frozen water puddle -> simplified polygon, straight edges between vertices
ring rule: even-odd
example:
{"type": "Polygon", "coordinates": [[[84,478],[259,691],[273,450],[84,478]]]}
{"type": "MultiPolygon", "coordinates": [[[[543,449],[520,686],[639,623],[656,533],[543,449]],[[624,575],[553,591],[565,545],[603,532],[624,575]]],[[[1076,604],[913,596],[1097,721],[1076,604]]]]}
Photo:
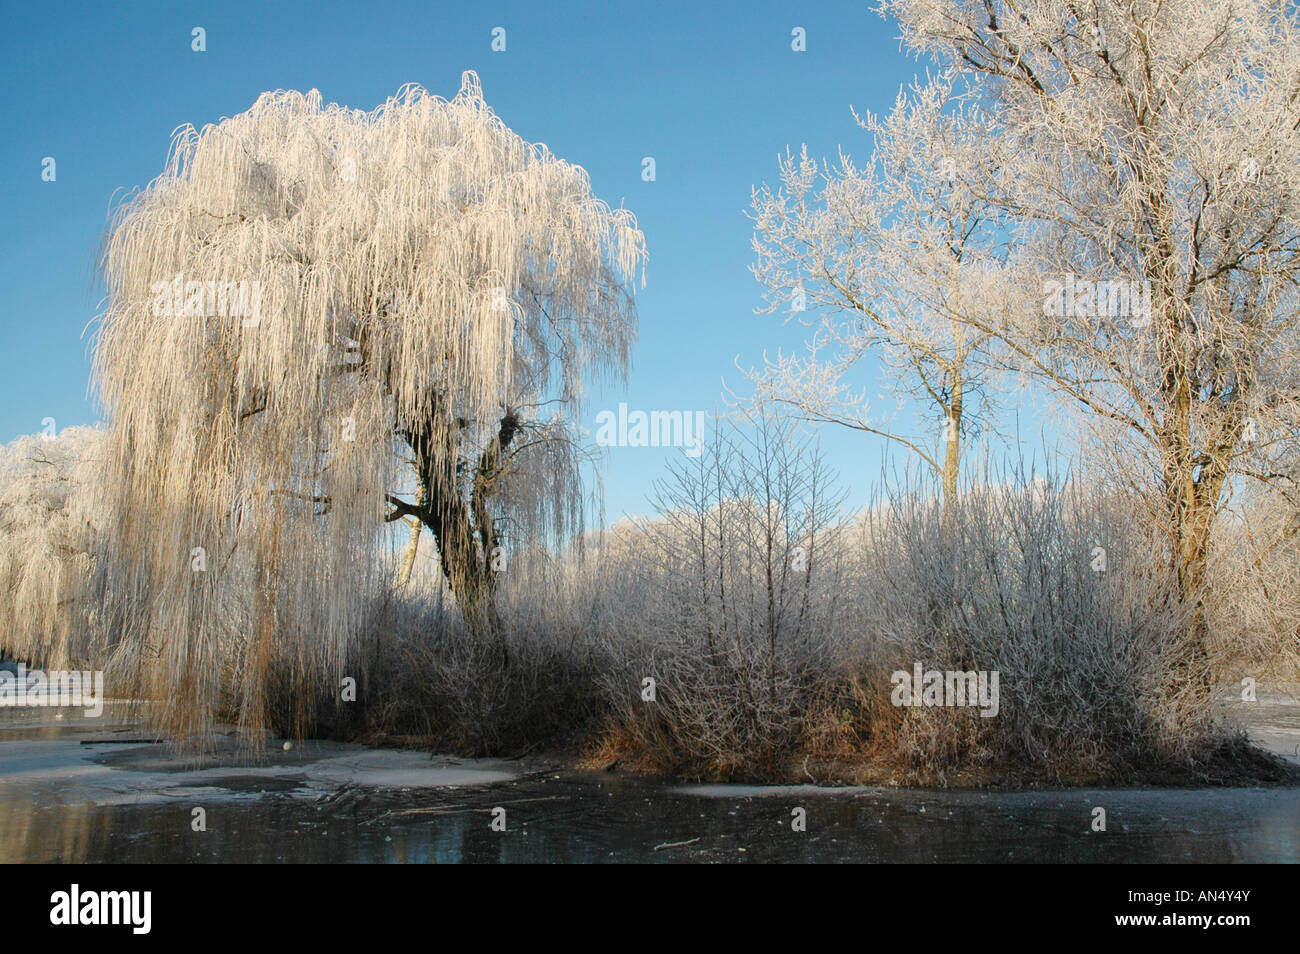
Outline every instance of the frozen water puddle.
{"type": "Polygon", "coordinates": [[[172,752],[160,744],[97,740],[72,738],[6,740],[0,765],[0,801],[21,800],[40,805],[146,805],[201,798],[207,801],[248,801],[273,793],[312,799],[350,787],[402,789],[483,786],[510,781],[522,774],[515,764],[492,760],[456,760],[414,751],[376,750],[354,745],[324,742],[302,742],[285,752],[277,741],[256,761],[232,751],[220,752],[201,762],[172,752]]]}

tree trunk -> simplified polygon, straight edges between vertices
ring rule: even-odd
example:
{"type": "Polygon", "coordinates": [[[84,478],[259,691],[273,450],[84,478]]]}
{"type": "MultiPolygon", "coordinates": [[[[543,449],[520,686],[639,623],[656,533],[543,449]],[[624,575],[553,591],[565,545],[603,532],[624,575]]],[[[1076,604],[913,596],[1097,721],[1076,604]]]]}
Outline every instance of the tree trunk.
{"type": "Polygon", "coordinates": [[[949,427],[951,431],[947,443],[942,474],[943,505],[946,513],[950,512],[952,505],[956,502],[960,459],[960,440],[959,431],[960,417],[954,416],[949,418],[949,427]]]}
{"type": "MultiPolygon", "coordinates": [[[[408,521],[410,528],[410,536],[399,579],[399,586],[405,587],[409,581],[413,571],[423,526],[422,521],[417,517],[410,517],[408,521]]],[[[417,494],[417,507],[422,507],[425,502],[425,494],[422,486],[417,494]]]]}
{"type": "Polygon", "coordinates": [[[427,419],[399,430],[415,454],[420,489],[416,506],[401,503],[399,512],[416,518],[433,533],[443,574],[472,633],[493,650],[502,669],[509,663],[504,630],[495,606],[495,574],[492,568],[493,550],[499,543],[491,515],[490,501],[494,483],[503,471],[504,453],[518,429],[518,419],[509,412],[501,419],[496,437],[481,454],[474,471],[468,504],[464,498],[459,476],[459,423],[441,416],[436,396],[427,419]]]}
{"type": "Polygon", "coordinates": [[[942,474],[942,502],[944,522],[945,527],[950,527],[958,493],[958,482],[961,456],[960,431],[964,410],[964,391],[961,373],[953,373],[951,379],[950,400],[946,409],[947,417],[945,433],[946,444],[942,474]]]}
{"type": "Polygon", "coordinates": [[[419,539],[424,525],[415,518],[409,519],[410,535],[399,578],[399,586],[403,587],[407,585],[411,576],[418,549],[419,539]]]}
{"type": "Polygon", "coordinates": [[[1226,457],[1218,452],[1207,455],[1194,452],[1189,430],[1179,432],[1170,442],[1173,446],[1167,453],[1164,477],[1169,557],[1179,602],[1189,613],[1187,631],[1176,655],[1172,692],[1191,691],[1207,700],[1213,689],[1213,675],[1209,662],[1210,648],[1206,601],[1207,574],[1210,544],[1220,496],[1227,477],[1226,457]]]}
{"type": "Polygon", "coordinates": [[[1185,643],[1177,657],[1175,690],[1189,688],[1206,697],[1213,691],[1213,676],[1209,664],[1209,631],[1206,602],[1206,592],[1209,549],[1218,500],[1225,478],[1223,473],[1206,474],[1203,470],[1197,479],[1189,477],[1174,485],[1169,496],[1170,514],[1169,542],[1179,601],[1190,613],[1185,643]]]}

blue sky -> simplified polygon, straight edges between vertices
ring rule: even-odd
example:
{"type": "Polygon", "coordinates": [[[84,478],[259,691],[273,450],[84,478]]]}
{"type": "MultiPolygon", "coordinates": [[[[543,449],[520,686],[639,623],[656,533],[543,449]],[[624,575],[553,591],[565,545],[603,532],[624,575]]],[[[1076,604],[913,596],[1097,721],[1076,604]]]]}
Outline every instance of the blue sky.
{"type": "MultiPolygon", "coordinates": [[[[634,210],[649,244],[648,286],[637,293],[642,326],[628,388],[595,392],[587,418],[624,400],[634,409],[713,409],[726,383],[742,385],[735,363],[758,365],[764,350],[797,345],[805,332],[773,315],[755,315],[762,291],[750,273],[752,224],[746,216],[752,185],[776,179],[776,155],[807,142],[813,155],[833,157],[840,143],[862,158],[871,145],[849,111],[890,109],[900,88],[925,68],[900,51],[896,25],[884,20],[866,3],[424,3],[124,3],[94,8],[56,3],[11,5],[0,41],[5,74],[0,121],[8,131],[0,156],[3,181],[0,280],[6,375],[0,383],[0,442],[38,430],[48,416],[61,428],[97,420],[88,388],[90,346],[102,289],[92,269],[115,191],[144,185],[161,171],[173,128],[188,122],[198,126],[247,109],[265,89],[317,87],[326,100],[371,110],[408,81],[451,97],[465,68],[478,71],[488,104],[520,135],[587,169],[598,196],[634,210]],[[191,51],[191,29],[205,28],[207,52],[191,51]],[[57,181],[41,181],[42,158],[56,159],[57,181]],[[490,50],[494,27],[506,28],[506,52],[490,50]],[[642,158],[655,157],[657,179],[642,181],[642,158]],[[806,52],[790,49],[794,27],[806,30],[806,52]]],[[[604,472],[608,515],[646,512],[651,479],[662,474],[665,451],[652,448],[611,449],[604,472]]],[[[858,505],[881,474],[881,442],[844,431],[824,434],[827,453],[858,505]]]]}

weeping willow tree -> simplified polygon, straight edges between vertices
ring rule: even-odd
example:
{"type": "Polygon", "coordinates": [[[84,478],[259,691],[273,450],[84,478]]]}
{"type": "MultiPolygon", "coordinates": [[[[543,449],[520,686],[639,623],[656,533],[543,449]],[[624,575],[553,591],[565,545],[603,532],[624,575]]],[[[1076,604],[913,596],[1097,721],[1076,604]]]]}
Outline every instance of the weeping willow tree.
{"type": "Polygon", "coordinates": [[[97,608],[102,599],[98,554],[103,515],[95,489],[100,485],[104,433],[95,427],[69,427],[57,436],[26,435],[0,448],[0,656],[29,660],[35,667],[59,669],[90,667],[98,662],[96,638],[102,628],[97,608]]]}
{"type": "Polygon", "coordinates": [[[573,429],[588,381],[625,378],[637,321],[631,290],[646,254],[633,214],[595,198],[586,171],[515,135],[485,104],[476,75],[466,72],[458,95],[447,101],[411,85],[370,113],[322,103],[318,91],[264,93],[248,111],[201,129],[178,129],[163,174],[116,209],[101,256],[108,297],[96,345],[95,372],[111,428],[109,533],[115,592],[126,604],[117,660],[141,679],[140,692],[166,702],[165,722],[178,737],[209,728],[219,708],[252,730],[266,725],[268,692],[290,683],[308,688],[339,667],[390,569],[380,557],[388,523],[416,521],[431,533],[449,589],[474,634],[504,647],[491,599],[509,547],[572,533],[581,525],[580,448],[573,429]]]}

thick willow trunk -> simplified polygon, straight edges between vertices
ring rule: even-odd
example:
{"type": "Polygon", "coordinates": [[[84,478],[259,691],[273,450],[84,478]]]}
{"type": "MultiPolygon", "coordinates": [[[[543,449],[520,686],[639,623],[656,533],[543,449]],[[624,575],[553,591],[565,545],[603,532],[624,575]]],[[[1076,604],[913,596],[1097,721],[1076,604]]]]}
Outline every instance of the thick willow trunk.
{"type": "Polygon", "coordinates": [[[437,416],[437,401],[429,418],[400,431],[414,452],[420,489],[414,506],[390,497],[397,509],[391,519],[410,515],[430,530],[437,545],[441,570],[471,631],[495,652],[502,666],[509,664],[505,636],[495,605],[496,577],[492,561],[499,539],[490,508],[495,481],[502,473],[505,453],[518,429],[518,419],[509,412],[500,421],[497,435],[479,457],[466,501],[457,469],[459,457],[459,425],[437,416]]]}

